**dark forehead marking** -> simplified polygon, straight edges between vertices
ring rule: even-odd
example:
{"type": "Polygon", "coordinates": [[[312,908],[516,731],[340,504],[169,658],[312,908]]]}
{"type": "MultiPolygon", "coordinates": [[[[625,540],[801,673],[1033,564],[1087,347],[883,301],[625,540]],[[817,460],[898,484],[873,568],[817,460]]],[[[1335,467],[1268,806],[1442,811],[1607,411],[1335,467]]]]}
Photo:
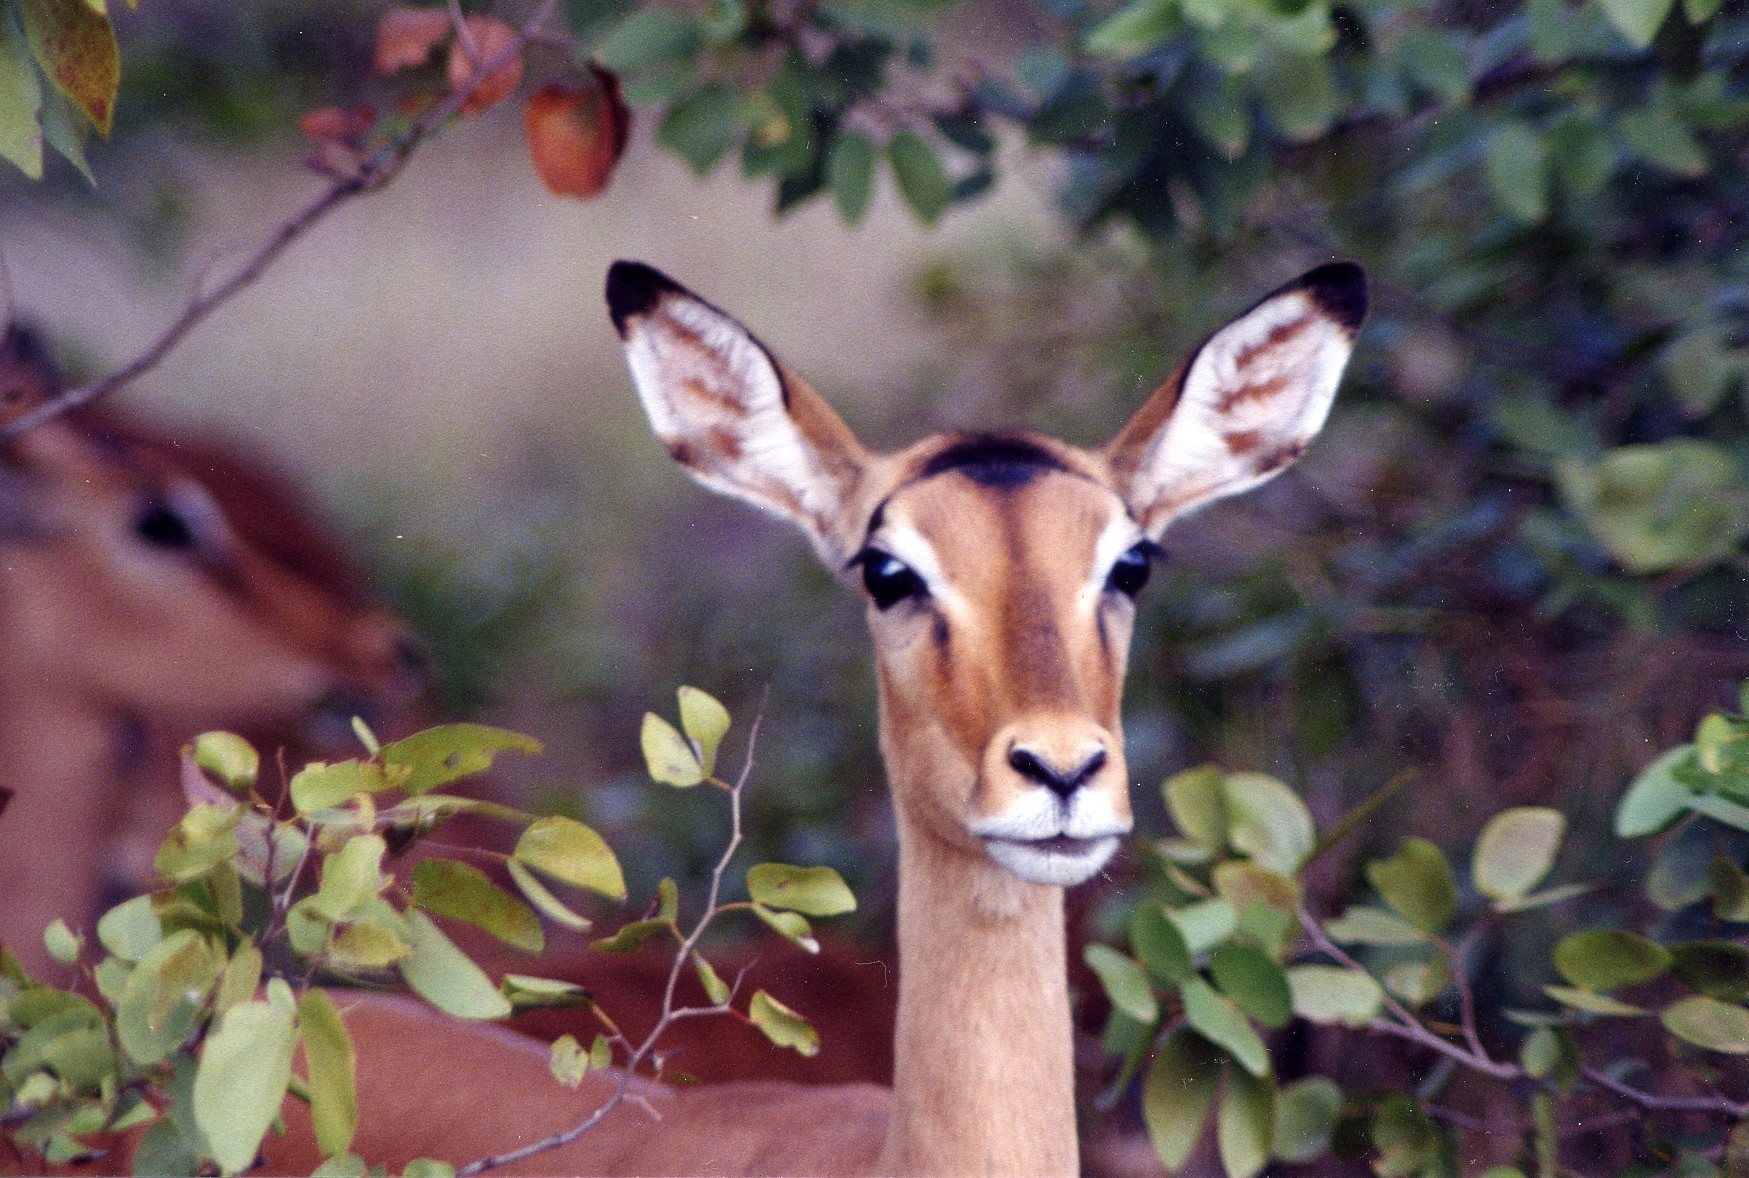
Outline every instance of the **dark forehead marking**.
{"type": "Polygon", "coordinates": [[[931,457],[914,477],[919,480],[950,471],[959,471],[983,486],[1008,488],[1026,484],[1043,471],[1058,471],[1068,473],[1068,469],[1054,454],[1033,440],[1021,436],[1001,434],[983,434],[970,436],[954,441],[931,457]]]}

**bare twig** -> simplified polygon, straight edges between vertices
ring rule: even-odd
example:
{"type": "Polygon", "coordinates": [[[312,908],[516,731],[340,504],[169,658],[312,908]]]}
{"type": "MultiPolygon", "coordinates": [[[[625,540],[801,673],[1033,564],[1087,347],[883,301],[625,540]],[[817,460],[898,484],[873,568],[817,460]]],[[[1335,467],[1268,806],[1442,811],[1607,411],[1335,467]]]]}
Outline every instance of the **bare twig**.
{"type": "Polygon", "coordinates": [[[457,1178],[465,1178],[520,1161],[568,1144],[591,1130],[619,1105],[629,1100],[642,1104],[653,1118],[660,1119],[660,1114],[649,1101],[631,1091],[639,1068],[651,1057],[662,1036],[677,1021],[709,1015],[732,1014],[733,989],[728,1002],[708,1007],[675,1007],[674,999],[679,977],[705,931],[719,914],[734,906],[719,905],[722,883],[743,838],[742,807],[743,793],[754,765],[757,741],[763,717],[762,711],[751,723],[744,761],[734,783],[712,782],[725,787],[729,797],[731,830],[725,849],[712,871],[706,907],[691,932],[680,941],[665,986],[660,1017],[645,1037],[634,1048],[621,1033],[614,1036],[630,1050],[612,1091],[586,1118],[568,1128],[518,1148],[469,1163],[457,1169],[457,1178]]]}
{"type": "Polygon", "coordinates": [[[323,192],[276,228],[232,275],[204,294],[193,297],[166,329],[135,358],[105,377],[64,391],[0,429],[0,444],[7,443],[32,428],[108,396],[154,368],[192,330],[243,289],[254,283],[285,251],[336,208],[355,197],[378,190],[397,177],[415,149],[456,113],[484,79],[512,60],[548,21],[559,0],[545,0],[505,47],[477,65],[466,81],[399,135],[379,147],[352,173],[334,178],[323,192]]]}
{"type": "Polygon", "coordinates": [[[1582,1069],[1582,1075],[1591,1083],[1647,1111],[1658,1112],[1719,1114],[1741,1120],[1749,1116],[1749,1103],[1734,1101],[1721,1095],[1681,1096],[1665,1096],[1644,1091],[1622,1082],[1595,1068],[1587,1067],[1582,1069]]]}

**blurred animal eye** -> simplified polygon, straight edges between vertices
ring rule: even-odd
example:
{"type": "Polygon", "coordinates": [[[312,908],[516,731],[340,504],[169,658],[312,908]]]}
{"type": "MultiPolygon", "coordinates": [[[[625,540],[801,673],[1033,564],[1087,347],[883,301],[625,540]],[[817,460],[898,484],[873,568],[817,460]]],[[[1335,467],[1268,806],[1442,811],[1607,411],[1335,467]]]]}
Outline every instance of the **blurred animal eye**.
{"type": "Polygon", "coordinates": [[[863,584],[877,608],[884,611],[905,598],[927,596],[927,590],[922,580],[915,571],[890,554],[870,548],[858,556],[862,567],[863,584]]]}
{"type": "Polygon", "coordinates": [[[186,519],[162,499],[152,498],[142,503],[137,511],[132,524],[133,533],[140,539],[152,546],[169,550],[179,550],[192,547],[195,542],[195,532],[186,519]]]}
{"type": "Polygon", "coordinates": [[[1119,592],[1133,600],[1147,583],[1150,574],[1153,554],[1152,547],[1146,540],[1135,545],[1119,556],[1108,575],[1107,590],[1119,592]]]}

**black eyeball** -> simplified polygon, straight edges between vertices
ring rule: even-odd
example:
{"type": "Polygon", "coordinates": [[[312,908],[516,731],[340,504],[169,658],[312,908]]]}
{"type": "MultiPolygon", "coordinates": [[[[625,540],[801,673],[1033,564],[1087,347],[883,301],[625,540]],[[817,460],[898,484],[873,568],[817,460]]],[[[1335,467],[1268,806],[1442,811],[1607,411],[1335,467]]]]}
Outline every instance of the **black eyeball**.
{"type": "Polygon", "coordinates": [[[1148,581],[1151,569],[1153,553],[1152,545],[1144,541],[1126,550],[1115,562],[1108,576],[1107,589],[1134,599],[1148,581]]]}
{"type": "Polygon", "coordinates": [[[927,596],[927,590],[922,580],[915,571],[890,554],[872,548],[864,551],[858,558],[862,567],[863,584],[877,608],[883,611],[907,598],[927,596]]]}
{"type": "Polygon", "coordinates": [[[189,548],[195,543],[195,534],[188,521],[163,499],[151,498],[141,503],[132,522],[132,530],[138,538],[155,547],[176,550],[189,548]]]}

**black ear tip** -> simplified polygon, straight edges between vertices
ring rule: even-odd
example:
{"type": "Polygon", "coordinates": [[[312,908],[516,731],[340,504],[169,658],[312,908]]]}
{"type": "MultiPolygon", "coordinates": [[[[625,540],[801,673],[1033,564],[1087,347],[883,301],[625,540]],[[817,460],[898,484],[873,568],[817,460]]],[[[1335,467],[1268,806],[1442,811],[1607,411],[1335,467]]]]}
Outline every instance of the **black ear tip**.
{"type": "Polygon", "coordinates": [[[1353,261],[1339,261],[1317,267],[1300,278],[1294,285],[1304,290],[1322,310],[1350,332],[1358,332],[1366,316],[1368,308],[1368,282],[1364,269],[1353,261]]]}
{"type": "Polygon", "coordinates": [[[641,262],[620,260],[613,263],[607,273],[605,292],[610,314],[616,328],[623,337],[629,320],[654,308],[666,294],[684,291],[680,286],[661,272],[641,262]]]}

